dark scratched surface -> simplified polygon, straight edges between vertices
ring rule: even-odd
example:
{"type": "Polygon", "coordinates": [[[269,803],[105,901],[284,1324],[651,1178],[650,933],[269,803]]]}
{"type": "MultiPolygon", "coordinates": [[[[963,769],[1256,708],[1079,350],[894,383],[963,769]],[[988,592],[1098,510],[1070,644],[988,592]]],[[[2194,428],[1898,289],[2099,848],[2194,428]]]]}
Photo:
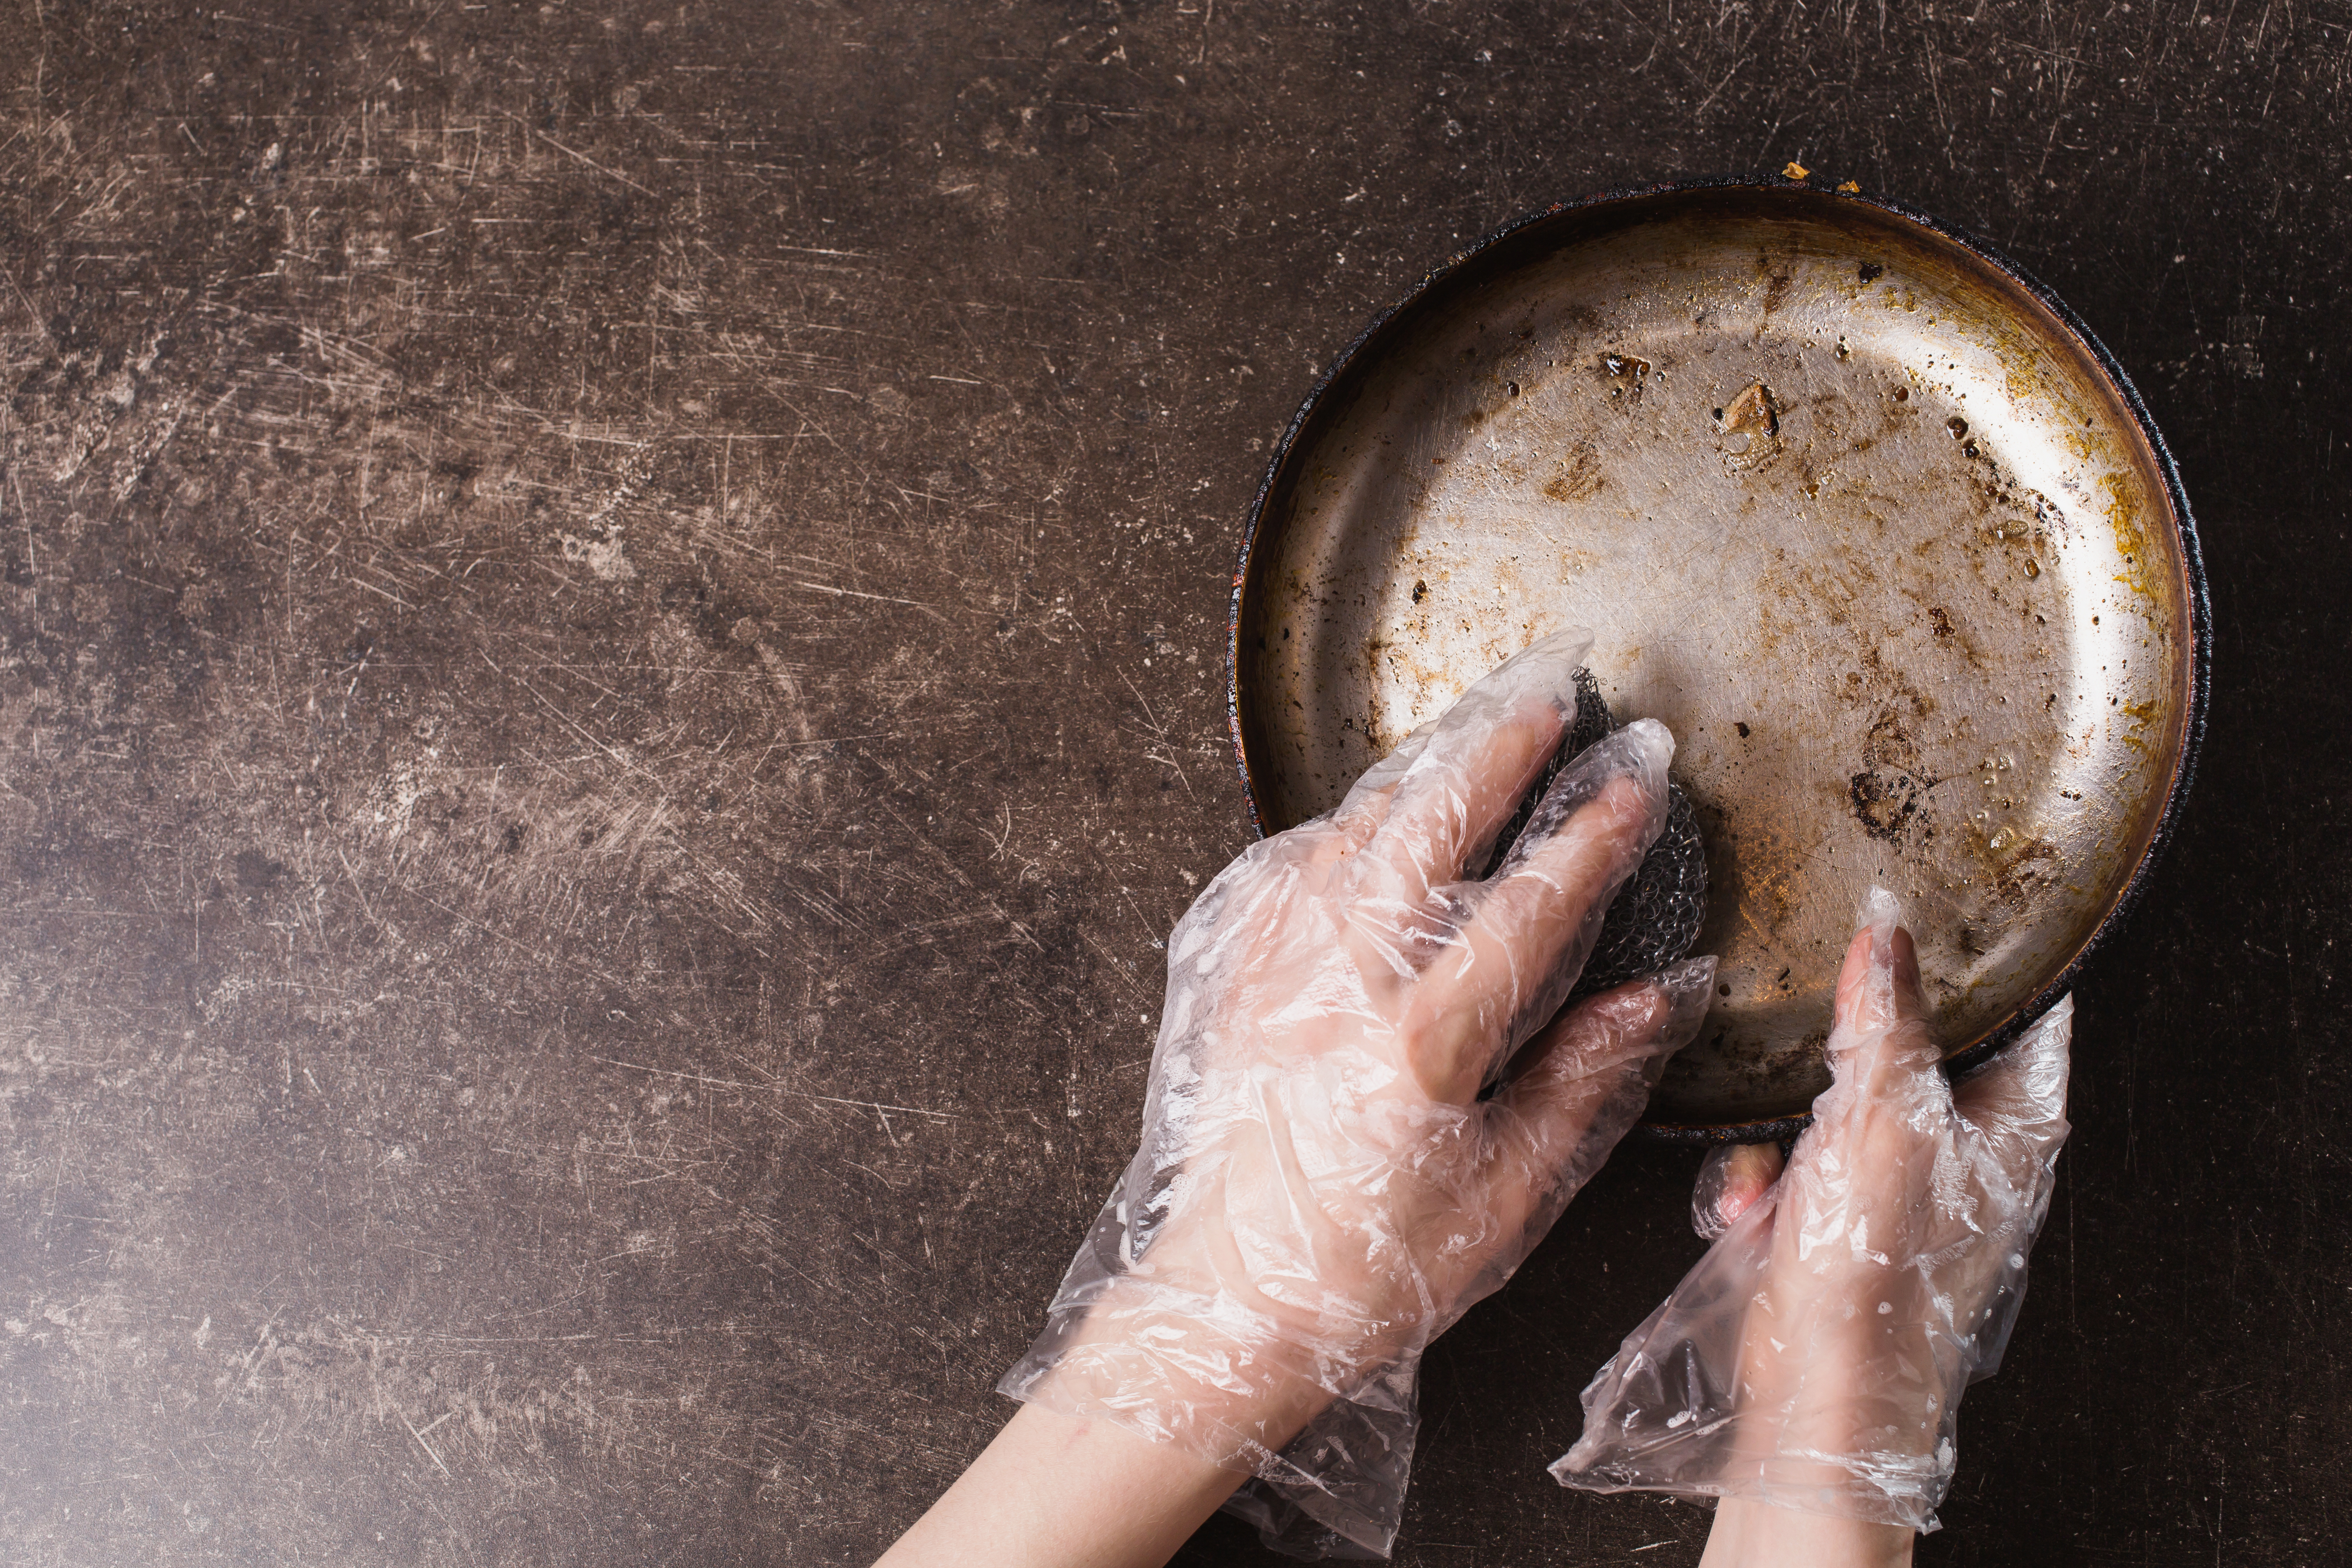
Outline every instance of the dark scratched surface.
{"type": "MultiPolygon", "coordinates": [[[[2278,0],[1284,5],[155,4],[5,0],[0,37],[0,1562],[12,1564],[859,1563],[910,1521],[1008,1413],[993,1393],[1133,1139],[1168,924],[1246,834],[1223,727],[1221,635],[1238,531],[1266,451],[1320,365],[1427,266],[1525,209],[1618,183],[1805,163],[1969,225],[2057,286],[2139,378],[2201,515],[2217,621],[2215,715],[2193,809],[2142,910],[2082,982],[2073,1142],[2010,1363],[1968,1399],[1961,1476],[1924,1563],[2341,1563],[2352,1391],[2345,704],[2347,8],[2278,0]]],[[[1682,1217],[1692,1153],[1626,1149],[1511,1288],[1438,1346],[1401,1563],[1694,1563],[1706,1516],[1666,1503],[1564,1495],[1541,1470],[1576,1434],[1578,1387],[1699,1251],[1682,1217]]],[[[1265,1562],[1244,1531],[1213,1523],[1182,1562],[1265,1562]]]]}

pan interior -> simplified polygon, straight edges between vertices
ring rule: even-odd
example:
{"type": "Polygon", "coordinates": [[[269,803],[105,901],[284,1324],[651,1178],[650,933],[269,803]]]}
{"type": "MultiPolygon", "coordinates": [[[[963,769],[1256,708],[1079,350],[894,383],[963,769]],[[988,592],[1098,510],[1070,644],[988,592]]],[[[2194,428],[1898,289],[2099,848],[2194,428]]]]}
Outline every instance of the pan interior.
{"type": "Polygon", "coordinates": [[[2191,691],[2189,582],[2163,473],[2133,414],[2088,349],[2013,278],[1944,236],[1868,205],[1800,192],[1676,193],[1571,212],[1525,229],[1438,279],[1360,349],[1309,411],[1265,500],[1236,618],[1236,710],[1252,790],[1269,832],[1330,808],[1353,777],[1492,666],[1549,628],[1583,624],[1597,634],[1591,664],[1619,717],[1662,719],[1680,742],[1675,772],[1698,805],[1710,847],[1711,907],[1699,950],[1721,956],[1721,990],[1708,1026],[1653,1097],[1654,1122],[1720,1126],[1800,1113],[1828,1079],[1822,1053],[1834,979],[1860,894],[1878,880],[1907,900],[1943,1045],[1957,1053],[2015,1026],[2092,938],[2149,848],[2185,744],[2191,691]]]}

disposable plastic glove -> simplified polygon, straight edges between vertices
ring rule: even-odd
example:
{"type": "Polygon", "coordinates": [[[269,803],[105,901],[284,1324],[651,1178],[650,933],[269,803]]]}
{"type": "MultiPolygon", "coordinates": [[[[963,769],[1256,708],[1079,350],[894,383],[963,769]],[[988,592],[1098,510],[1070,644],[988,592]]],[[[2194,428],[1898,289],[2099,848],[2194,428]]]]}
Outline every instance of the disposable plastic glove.
{"type": "Polygon", "coordinates": [[[1783,1170],[1786,1158],[1778,1143],[1718,1143],[1706,1155],[1690,1200],[1693,1227],[1704,1240],[1717,1240],[1737,1218],[1768,1192],[1783,1170]]]}
{"type": "Polygon", "coordinates": [[[1552,784],[1516,845],[1488,879],[1464,881],[1559,742],[1575,712],[1573,675],[1591,640],[1576,631],[1543,639],[1494,672],[1363,778],[1333,813],[1254,845],[1213,880],[1176,927],[1139,1151],[1067,1272],[1041,1337],[999,1387],[1073,1415],[1100,1417],[1260,1479],[1237,1505],[1295,1552],[1384,1554],[1395,1531],[1413,1443],[1416,1367],[1428,1342],[1508,1276],[1640,1111],[1662,1061],[1695,1032],[1706,1006],[1712,959],[1590,998],[1556,1022],[1611,899],[1661,830],[1672,738],[1655,722],[1636,722],[1598,742],[1552,784]],[[1507,1083],[1480,1098],[1526,1044],[1507,1083]]]}
{"type": "MultiPolygon", "coordinates": [[[[1583,1391],[1584,1434],[1551,1473],[1570,1488],[1754,1499],[1770,1505],[1928,1531],[1955,1471],[1957,1405],[1967,1384],[1996,1371],[2024,1293],[2027,1252],[2048,1208],[2064,1121],[2072,1001],[2064,998],[1980,1074],[1952,1089],[1939,1070],[1914,950],[1893,895],[1874,889],[1840,980],[1829,1053],[1834,1077],[1778,1181],[1739,1212],[1703,1259],[1583,1391]]],[[[1694,1207],[1701,1221],[1741,1204],[1758,1155],[1711,1163],[1694,1207]]]]}

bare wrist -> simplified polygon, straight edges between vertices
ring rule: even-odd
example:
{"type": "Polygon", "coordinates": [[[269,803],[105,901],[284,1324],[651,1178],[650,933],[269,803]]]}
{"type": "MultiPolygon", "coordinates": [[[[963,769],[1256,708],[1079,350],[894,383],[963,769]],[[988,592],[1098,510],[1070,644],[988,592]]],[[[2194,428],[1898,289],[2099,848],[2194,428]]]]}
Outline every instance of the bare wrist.
{"type": "Polygon", "coordinates": [[[1908,1528],[1812,1513],[1771,1505],[1751,1499],[1726,1499],[1719,1504],[1700,1568],[1908,1568],[1916,1534],[1908,1528]]]}
{"type": "Polygon", "coordinates": [[[1076,1419],[1034,1405],[1024,1405],[949,1492],[885,1555],[877,1568],[1158,1568],[1228,1496],[1243,1479],[1170,1444],[1148,1442],[1107,1422],[1076,1419]]]}

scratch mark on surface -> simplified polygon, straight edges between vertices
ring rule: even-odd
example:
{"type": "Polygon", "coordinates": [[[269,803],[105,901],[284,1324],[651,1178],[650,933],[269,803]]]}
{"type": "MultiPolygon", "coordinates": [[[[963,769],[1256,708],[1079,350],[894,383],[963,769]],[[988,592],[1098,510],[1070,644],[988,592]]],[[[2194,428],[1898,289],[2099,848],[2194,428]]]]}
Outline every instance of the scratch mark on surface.
{"type": "Polygon", "coordinates": [[[930,606],[915,600],[848,589],[793,578],[793,585],[828,595],[896,604],[917,608],[944,624],[947,618],[930,606]]]}
{"type": "Polygon", "coordinates": [[[655,192],[542,132],[534,131],[533,134],[551,146],[586,165],[628,187],[649,196],[656,196],[655,192]]]}
{"type": "Polygon", "coordinates": [[[411,1436],[441,1471],[445,1478],[454,1479],[448,1468],[433,1447],[409,1419],[404,1412],[395,1411],[411,1436]]]}

